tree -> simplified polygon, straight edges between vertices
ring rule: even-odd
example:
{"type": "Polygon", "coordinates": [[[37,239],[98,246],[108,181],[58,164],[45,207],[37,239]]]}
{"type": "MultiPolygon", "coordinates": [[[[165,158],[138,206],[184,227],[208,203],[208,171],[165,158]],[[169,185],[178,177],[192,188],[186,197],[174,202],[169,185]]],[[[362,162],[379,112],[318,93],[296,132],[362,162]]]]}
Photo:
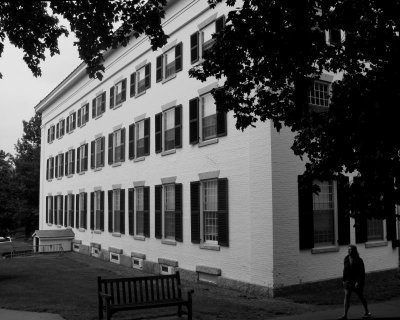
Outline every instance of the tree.
{"type": "Polygon", "coordinates": [[[13,180],[14,174],[13,161],[12,156],[8,153],[6,153],[2,150],[0,150],[0,236],[6,236],[10,235],[10,232],[15,229],[16,225],[15,214],[16,216],[16,208],[17,202],[15,197],[15,193],[13,180]]]}
{"type": "Polygon", "coordinates": [[[39,215],[39,204],[40,160],[41,136],[41,115],[37,113],[28,121],[23,121],[23,133],[22,138],[18,140],[15,146],[16,154],[14,159],[15,165],[15,181],[19,206],[17,221],[19,225],[25,227],[25,233],[28,235],[38,227],[39,215]]]}
{"type": "Polygon", "coordinates": [[[58,40],[61,35],[69,35],[66,27],[60,24],[58,17],[63,17],[70,23],[70,27],[78,39],[75,44],[78,48],[79,56],[87,65],[87,70],[90,77],[102,80],[104,53],[111,48],[115,48],[120,45],[126,46],[132,37],[136,38],[143,33],[149,37],[153,49],[160,47],[166,43],[167,36],[163,32],[161,25],[161,20],[164,16],[164,8],[167,0],[112,0],[44,1],[13,0],[0,2],[0,57],[3,51],[5,37],[9,39],[10,43],[24,51],[24,59],[26,63],[36,77],[41,75],[40,62],[45,60],[45,51],[49,49],[50,55],[59,54],[58,40]],[[114,31],[114,25],[119,25],[118,29],[114,31]]]}
{"type": "MultiPolygon", "coordinates": [[[[293,1],[259,0],[243,0],[243,5],[228,14],[224,30],[215,36],[214,46],[207,52],[204,62],[191,69],[190,75],[203,81],[210,77],[224,79],[223,85],[212,91],[219,109],[234,112],[237,128],[243,130],[249,126],[255,126],[257,122],[270,119],[277,130],[286,125],[296,134],[292,148],[295,154],[308,159],[305,176],[327,179],[353,173],[357,176],[348,191],[351,215],[393,219],[395,215],[395,204],[400,204],[400,140],[398,136],[398,122],[400,110],[395,104],[399,101],[400,65],[400,1],[356,0],[293,1]],[[312,83],[323,71],[343,75],[342,79],[335,81],[332,86],[329,108],[312,108],[308,103],[307,97],[312,83]],[[341,35],[336,41],[326,42],[327,31],[341,35]]],[[[223,0],[208,0],[212,7],[223,0]]],[[[226,0],[226,5],[235,6],[236,0],[226,0]]]]}

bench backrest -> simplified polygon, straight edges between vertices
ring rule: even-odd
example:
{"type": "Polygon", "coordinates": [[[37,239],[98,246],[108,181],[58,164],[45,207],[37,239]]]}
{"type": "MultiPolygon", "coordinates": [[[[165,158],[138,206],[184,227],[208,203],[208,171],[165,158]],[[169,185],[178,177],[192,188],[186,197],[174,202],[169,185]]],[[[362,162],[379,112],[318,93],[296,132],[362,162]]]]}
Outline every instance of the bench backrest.
{"type": "Polygon", "coordinates": [[[111,303],[115,305],[131,304],[149,302],[165,301],[179,299],[182,297],[179,272],[174,273],[176,274],[168,275],[151,276],[128,278],[123,278],[103,279],[98,276],[98,291],[111,295],[111,303]]]}

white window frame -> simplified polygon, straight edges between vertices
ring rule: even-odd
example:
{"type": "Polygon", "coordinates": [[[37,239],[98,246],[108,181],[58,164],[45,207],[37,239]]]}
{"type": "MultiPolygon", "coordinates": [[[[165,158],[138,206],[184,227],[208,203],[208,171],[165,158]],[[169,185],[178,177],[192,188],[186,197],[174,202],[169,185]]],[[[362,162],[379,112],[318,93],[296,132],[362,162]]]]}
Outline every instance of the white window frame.
{"type": "Polygon", "coordinates": [[[331,83],[324,81],[318,80],[314,80],[312,84],[312,89],[311,86],[308,90],[308,94],[307,96],[308,104],[311,106],[323,108],[329,108],[330,103],[331,91],[331,83]],[[327,90],[320,90],[320,88],[316,88],[316,86],[321,86],[327,90]]]}
{"type": "Polygon", "coordinates": [[[84,220],[83,221],[84,216],[83,212],[85,208],[84,207],[84,192],[81,192],[79,195],[79,228],[81,229],[85,229],[84,226],[85,225],[84,220]]]}
{"type": "MultiPolygon", "coordinates": [[[[90,104],[87,103],[85,104],[80,108],[81,116],[81,120],[80,127],[84,126],[87,122],[86,121],[86,109],[85,107],[90,104]]],[[[88,117],[89,119],[89,114],[88,117]]]]}
{"type": "Polygon", "coordinates": [[[122,160],[122,149],[121,147],[122,129],[118,129],[118,130],[113,131],[113,155],[114,163],[120,163],[122,160]],[[119,148],[119,157],[117,160],[117,148],[119,148]]]}
{"type": "Polygon", "coordinates": [[[209,179],[205,180],[201,180],[200,183],[200,238],[202,243],[213,245],[218,245],[218,179],[209,179]],[[205,217],[206,219],[205,212],[205,184],[210,183],[208,182],[212,182],[216,184],[216,196],[215,194],[216,202],[216,210],[212,210],[216,212],[216,240],[206,239],[206,234],[205,217]]]}
{"type": "Polygon", "coordinates": [[[175,183],[171,183],[169,184],[164,184],[162,190],[162,232],[163,238],[167,240],[171,240],[175,241],[176,238],[175,229],[176,222],[175,217],[175,209],[176,211],[175,204],[176,194],[175,183]],[[169,223],[173,226],[172,228],[172,232],[170,231],[174,235],[170,234],[167,235],[167,218],[168,218],[167,214],[172,215],[173,215],[173,224],[169,223]],[[167,210],[168,208],[168,202],[169,196],[168,198],[167,193],[169,188],[173,187],[173,199],[171,199],[171,203],[169,207],[172,210],[167,210]]]}
{"type": "Polygon", "coordinates": [[[63,196],[61,195],[57,195],[57,207],[56,211],[57,217],[57,226],[61,226],[63,224],[61,223],[60,223],[62,219],[62,215],[63,207],[64,204],[61,205],[61,200],[62,202],[63,196]]]}
{"type": "Polygon", "coordinates": [[[64,164],[65,159],[63,159],[63,153],[61,153],[57,155],[58,159],[58,168],[57,166],[58,177],[56,178],[61,179],[64,175],[64,168],[65,162],[64,164]]]}
{"type": "Polygon", "coordinates": [[[136,88],[136,95],[138,95],[142,93],[146,92],[145,80],[146,78],[145,73],[145,69],[147,64],[146,64],[140,68],[136,72],[136,84],[135,82],[136,88]],[[143,85],[140,91],[139,89],[140,89],[139,82],[142,82],[143,85]],[[142,74],[143,78],[141,79],[140,77],[142,74]]]}
{"type": "Polygon", "coordinates": [[[112,205],[113,211],[113,232],[116,233],[120,233],[121,229],[120,212],[120,203],[121,189],[117,188],[119,189],[113,189],[113,207],[112,205]]]}
{"type": "Polygon", "coordinates": [[[199,58],[202,59],[204,55],[204,50],[210,48],[214,44],[215,40],[215,39],[212,38],[212,35],[216,33],[216,20],[214,20],[199,30],[199,34],[200,40],[199,42],[200,46],[199,54],[199,58]],[[204,32],[207,28],[212,27],[213,25],[214,31],[215,32],[211,33],[211,38],[205,41],[204,42],[205,38],[204,32]],[[207,45],[207,47],[205,47],[205,42],[207,45]]]}
{"type": "Polygon", "coordinates": [[[134,225],[135,227],[134,234],[138,236],[143,237],[145,236],[144,215],[144,187],[135,187],[134,190],[135,195],[134,208],[134,225]],[[142,219],[141,223],[138,222],[139,218],[139,216],[138,212],[142,213],[141,214],[141,219],[142,219]],[[139,227],[142,227],[142,230],[139,230],[139,227]],[[137,210],[141,208],[143,210],[137,210]],[[141,201],[141,204],[138,203],[141,201]],[[138,195],[141,194],[141,196],[138,195]]]}
{"type": "Polygon", "coordinates": [[[53,210],[53,200],[54,202],[53,196],[49,196],[47,199],[48,203],[47,202],[48,213],[47,211],[48,217],[48,224],[52,224],[54,223],[53,210]]]}
{"type": "MultiPolygon", "coordinates": [[[[101,139],[104,137],[100,137],[95,139],[95,150],[94,154],[95,160],[95,168],[99,168],[103,166],[100,162],[101,162],[101,139]]],[[[104,150],[103,150],[104,153],[106,151],[104,150]]],[[[105,149],[105,145],[104,148],[105,149]]]]}
{"type": "Polygon", "coordinates": [[[97,95],[95,99],[96,99],[96,118],[104,112],[101,111],[102,99],[103,91],[101,94],[97,95]]]}
{"type": "Polygon", "coordinates": [[[94,191],[94,206],[93,210],[94,214],[94,230],[99,231],[101,230],[101,212],[100,214],[101,208],[101,190],[98,190],[94,191]]]}
{"type": "Polygon", "coordinates": [[[199,103],[199,140],[201,141],[205,141],[214,139],[218,137],[217,130],[217,120],[218,122],[217,115],[217,110],[215,101],[211,93],[211,91],[200,96],[199,103]],[[206,138],[204,136],[204,127],[203,123],[204,119],[204,111],[206,100],[206,99],[210,98],[214,101],[213,102],[215,109],[215,114],[208,115],[210,116],[214,116],[215,120],[214,131],[215,129],[215,134],[211,135],[206,138]]]}
{"type": "Polygon", "coordinates": [[[163,111],[162,114],[162,149],[163,151],[174,150],[175,148],[175,106],[173,107],[163,111]],[[167,149],[167,143],[166,138],[167,134],[166,131],[170,129],[173,133],[174,138],[173,141],[173,145],[172,147],[167,149]],[[172,121],[173,123],[172,128],[167,129],[167,124],[168,118],[167,120],[167,115],[171,115],[172,121]]]}
{"type": "Polygon", "coordinates": [[[176,74],[175,63],[176,56],[175,55],[175,50],[176,46],[174,46],[167,51],[163,53],[163,71],[164,79],[168,79],[172,77],[176,74]],[[168,63],[171,65],[173,65],[174,66],[170,69],[173,69],[173,71],[169,71],[167,70],[168,62],[168,56],[172,55],[171,54],[174,56],[173,60],[168,63]]]}
{"type": "MultiPolygon", "coordinates": [[[[386,227],[385,220],[382,220],[373,218],[371,219],[367,219],[367,230],[366,234],[367,238],[367,243],[372,242],[380,242],[385,241],[386,237],[386,227]],[[381,226],[381,237],[378,238],[376,234],[370,234],[371,229],[375,229],[376,225],[371,225],[374,224],[379,224],[380,222],[381,226]]],[[[375,231],[377,230],[373,230],[371,231],[375,231]]]]}
{"type": "Polygon", "coordinates": [[[68,176],[72,175],[72,171],[73,157],[73,150],[71,149],[72,150],[68,150],[68,155],[67,153],[68,159],[67,161],[68,165],[68,176]]]}
{"type": "Polygon", "coordinates": [[[72,197],[74,197],[74,195],[72,194],[68,194],[67,197],[67,211],[65,215],[66,220],[67,219],[66,223],[67,227],[73,227],[72,222],[72,215],[74,214],[73,211],[74,208],[72,208],[72,197]]]}
{"type": "Polygon", "coordinates": [[[114,85],[114,106],[118,106],[118,105],[122,104],[122,84],[123,80],[122,80],[118,82],[114,85]]]}
{"type": "Polygon", "coordinates": [[[135,152],[135,158],[139,158],[144,157],[145,153],[145,119],[142,120],[135,123],[135,146],[134,144],[135,152]],[[143,151],[139,156],[139,154],[138,149],[139,151],[139,141],[140,139],[143,145],[142,147],[143,151]],[[140,131],[144,132],[142,138],[138,138],[142,135],[140,135],[140,131]]]}
{"type": "Polygon", "coordinates": [[[85,158],[85,145],[87,144],[83,144],[79,147],[80,149],[80,153],[78,161],[79,161],[80,165],[80,172],[83,172],[87,170],[85,168],[83,171],[82,167],[83,169],[85,158]]]}

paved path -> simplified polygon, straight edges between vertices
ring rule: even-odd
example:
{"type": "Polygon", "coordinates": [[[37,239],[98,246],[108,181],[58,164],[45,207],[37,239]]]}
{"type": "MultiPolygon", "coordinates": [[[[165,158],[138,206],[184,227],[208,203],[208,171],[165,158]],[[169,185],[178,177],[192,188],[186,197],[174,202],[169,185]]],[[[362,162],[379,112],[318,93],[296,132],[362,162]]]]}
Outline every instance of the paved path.
{"type": "MultiPolygon", "coordinates": [[[[400,299],[396,298],[388,301],[370,304],[369,308],[374,320],[400,320],[400,299]]],[[[329,320],[336,319],[343,314],[343,308],[332,309],[323,311],[309,312],[299,315],[279,317],[273,319],[280,320],[329,320]]],[[[361,319],[364,313],[363,308],[361,304],[357,305],[351,305],[349,310],[348,319],[361,319]]]]}
{"type": "Polygon", "coordinates": [[[64,320],[59,314],[32,312],[22,311],[4,309],[0,308],[0,319],[3,320],[64,320]]]}

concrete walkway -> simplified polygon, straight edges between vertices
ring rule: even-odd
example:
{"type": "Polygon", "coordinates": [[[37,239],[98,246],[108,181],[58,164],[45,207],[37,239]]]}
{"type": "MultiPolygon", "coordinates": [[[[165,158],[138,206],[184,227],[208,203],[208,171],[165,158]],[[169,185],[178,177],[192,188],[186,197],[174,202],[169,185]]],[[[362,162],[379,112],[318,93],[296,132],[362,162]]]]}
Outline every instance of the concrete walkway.
{"type": "MultiPolygon", "coordinates": [[[[369,308],[374,320],[400,320],[400,299],[396,298],[388,301],[370,304],[369,308]]],[[[324,310],[325,311],[308,312],[300,315],[277,317],[273,319],[280,320],[331,320],[336,319],[343,314],[343,308],[337,308],[336,309],[324,310]]],[[[351,305],[349,311],[348,315],[348,319],[361,319],[364,313],[363,306],[360,304],[356,305],[351,305]]]]}
{"type": "Polygon", "coordinates": [[[64,320],[59,314],[32,312],[22,311],[4,309],[0,308],[0,319],[3,320],[64,320]]]}

